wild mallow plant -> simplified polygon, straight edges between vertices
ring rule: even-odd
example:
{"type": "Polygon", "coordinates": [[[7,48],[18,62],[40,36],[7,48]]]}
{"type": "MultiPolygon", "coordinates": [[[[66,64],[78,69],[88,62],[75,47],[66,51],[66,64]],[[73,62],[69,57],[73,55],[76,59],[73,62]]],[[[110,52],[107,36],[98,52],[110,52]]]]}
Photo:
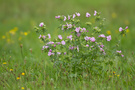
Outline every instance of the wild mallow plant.
{"type": "MultiPolygon", "coordinates": [[[[43,52],[47,53],[50,58],[50,59],[54,64],[54,66],[60,74],[60,75],[64,75],[68,77],[82,77],[87,74],[88,75],[101,75],[101,73],[105,72],[103,66],[105,64],[110,64],[110,66],[113,62],[113,60],[111,58],[115,59],[115,57],[120,56],[120,58],[124,58],[124,56],[121,50],[119,49],[118,44],[113,47],[111,47],[109,43],[110,43],[112,38],[111,35],[106,36],[108,35],[103,34],[102,30],[104,29],[104,24],[105,18],[101,18],[99,13],[96,11],[95,10],[93,15],[89,14],[87,11],[86,16],[82,16],[86,19],[87,22],[81,22],[79,18],[82,15],[79,13],[74,13],[76,14],[66,16],[62,15],[55,16],[55,18],[59,20],[60,22],[59,30],[60,29],[64,34],[65,32],[67,36],[63,35],[59,35],[53,40],[51,39],[51,35],[45,32],[47,31],[46,26],[42,21],[39,25],[40,26],[35,27],[36,32],[39,34],[39,39],[43,41],[44,43],[44,45],[42,49],[43,52]],[[94,21],[93,19],[94,17],[94,21]]],[[[121,35],[126,34],[127,26],[124,30],[121,26],[119,29],[119,31],[121,35]]]]}

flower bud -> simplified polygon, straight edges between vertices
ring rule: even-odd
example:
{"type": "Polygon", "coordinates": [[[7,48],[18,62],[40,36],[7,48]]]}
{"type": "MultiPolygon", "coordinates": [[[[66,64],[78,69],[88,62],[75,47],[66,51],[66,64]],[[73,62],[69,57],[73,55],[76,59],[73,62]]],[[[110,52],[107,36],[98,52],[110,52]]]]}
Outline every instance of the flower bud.
{"type": "Polygon", "coordinates": [[[84,24],[91,26],[93,24],[91,22],[87,22],[84,24]]]}

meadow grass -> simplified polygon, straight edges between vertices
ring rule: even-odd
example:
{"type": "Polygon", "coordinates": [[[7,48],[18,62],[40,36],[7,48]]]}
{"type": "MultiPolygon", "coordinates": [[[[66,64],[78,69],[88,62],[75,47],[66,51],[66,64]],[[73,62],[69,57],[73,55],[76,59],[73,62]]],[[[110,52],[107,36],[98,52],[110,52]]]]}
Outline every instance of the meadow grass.
{"type": "Polygon", "coordinates": [[[15,58],[15,56],[11,57],[13,56],[6,55],[6,54],[1,57],[1,65],[0,69],[1,73],[0,79],[1,83],[0,85],[1,90],[17,90],[22,88],[23,87],[27,90],[64,90],[78,90],[101,89],[105,89],[109,90],[120,89],[124,90],[127,89],[133,90],[135,87],[134,85],[135,81],[135,71],[134,66],[135,66],[133,58],[129,57],[128,58],[127,60],[119,59],[117,59],[113,60],[114,64],[112,66],[108,65],[104,65],[104,70],[102,75],[101,73],[101,77],[93,76],[89,75],[85,75],[83,76],[83,80],[81,80],[73,78],[68,78],[68,79],[62,76],[61,75],[60,77],[55,68],[49,59],[45,58],[45,55],[42,53],[35,61],[35,56],[34,58],[33,53],[29,52],[29,55],[27,54],[24,59],[20,57],[21,58],[15,58]]]}
{"type": "Polygon", "coordinates": [[[27,90],[92,90],[90,89],[103,90],[134,90],[135,86],[134,87],[135,81],[135,57],[134,53],[135,49],[134,47],[135,43],[134,26],[135,17],[134,6],[134,0],[127,1],[125,0],[101,0],[96,1],[80,0],[50,0],[46,1],[42,0],[35,1],[29,0],[13,0],[15,1],[7,0],[1,0],[0,3],[0,42],[0,90],[18,90],[22,89],[27,90]],[[118,34],[117,31],[120,26],[129,26],[129,31],[127,35],[122,39],[121,46],[122,50],[124,50],[126,59],[118,58],[110,60],[113,61],[113,65],[104,65],[104,70],[102,75],[102,78],[100,77],[88,75],[84,75],[82,80],[74,78],[66,78],[59,75],[56,70],[49,58],[46,54],[42,53],[41,48],[43,43],[38,40],[38,37],[34,31],[34,26],[40,22],[44,21],[48,28],[49,33],[53,34],[53,38],[55,38],[55,35],[62,34],[64,35],[64,33],[60,33],[57,28],[59,24],[57,20],[54,19],[55,16],[61,14],[67,14],[65,15],[71,14],[77,12],[83,13],[88,12],[92,12],[95,10],[101,11],[103,17],[107,18],[106,24],[107,26],[104,31],[106,34],[109,30],[114,38],[112,38],[112,44],[115,44],[115,40],[118,34]],[[16,29],[18,31],[13,31],[16,29]]]}

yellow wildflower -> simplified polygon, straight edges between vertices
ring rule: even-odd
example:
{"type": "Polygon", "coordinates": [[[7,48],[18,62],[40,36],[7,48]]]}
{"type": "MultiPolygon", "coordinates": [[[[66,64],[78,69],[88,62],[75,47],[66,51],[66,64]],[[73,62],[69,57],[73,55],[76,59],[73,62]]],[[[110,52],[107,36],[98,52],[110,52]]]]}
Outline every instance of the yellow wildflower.
{"type": "Polygon", "coordinates": [[[25,37],[27,35],[29,34],[26,32],[24,32],[25,37]]]}
{"type": "Polygon", "coordinates": [[[9,34],[10,32],[13,36],[15,33],[18,29],[16,26],[15,28],[9,31],[9,34]]]}
{"type": "Polygon", "coordinates": [[[10,71],[13,71],[13,69],[10,69],[10,71]]]}
{"type": "Polygon", "coordinates": [[[22,75],[25,75],[25,73],[22,73],[22,75]]]}
{"type": "Polygon", "coordinates": [[[7,38],[3,35],[2,38],[3,39],[7,38]]]}
{"type": "Polygon", "coordinates": [[[105,32],[109,35],[111,34],[111,31],[107,30],[109,31],[105,32]]]}
{"type": "Polygon", "coordinates": [[[113,75],[115,73],[113,70],[113,75]]]}
{"type": "Polygon", "coordinates": [[[11,33],[13,36],[15,33],[15,32],[11,30],[8,32],[11,33]]]}
{"type": "Polygon", "coordinates": [[[18,29],[18,27],[14,27],[13,31],[14,29],[15,33],[18,29]]]}
{"type": "Polygon", "coordinates": [[[117,15],[114,11],[112,14],[112,18],[117,18],[117,15]]]}
{"type": "Polygon", "coordinates": [[[8,64],[5,62],[3,62],[3,64],[8,64]]]}
{"type": "Polygon", "coordinates": [[[113,76],[108,76],[111,77],[113,76]]]}
{"type": "Polygon", "coordinates": [[[127,29],[126,32],[127,34],[129,31],[129,29],[127,29]]]}
{"type": "Polygon", "coordinates": [[[119,77],[121,75],[116,75],[119,77]]]}
{"type": "Polygon", "coordinates": [[[21,77],[17,77],[17,80],[21,79],[19,78],[21,77]]]}
{"type": "Polygon", "coordinates": [[[21,89],[24,89],[24,87],[21,87],[21,89]]]}

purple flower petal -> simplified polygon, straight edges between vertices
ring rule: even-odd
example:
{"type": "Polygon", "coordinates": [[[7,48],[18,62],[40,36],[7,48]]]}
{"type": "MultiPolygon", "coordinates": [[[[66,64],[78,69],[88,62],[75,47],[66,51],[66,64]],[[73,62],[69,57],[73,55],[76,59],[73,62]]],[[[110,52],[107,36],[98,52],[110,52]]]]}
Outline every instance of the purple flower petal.
{"type": "Polygon", "coordinates": [[[116,52],[121,53],[121,49],[120,51],[116,51],[116,52]]]}
{"type": "Polygon", "coordinates": [[[49,40],[51,37],[51,35],[49,33],[48,36],[49,40]]]}
{"type": "Polygon", "coordinates": [[[91,16],[87,11],[86,16],[86,17],[90,17],[91,16]]]}
{"type": "Polygon", "coordinates": [[[128,27],[127,25],[125,29],[128,29],[128,27]]]}
{"type": "Polygon", "coordinates": [[[76,13],[76,14],[79,18],[80,14],[80,13],[76,13]]]}
{"type": "Polygon", "coordinates": [[[60,44],[65,45],[65,41],[64,40],[60,42],[62,43],[60,44]]]}
{"type": "Polygon", "coordinates": [[[107,36],[107,41],[110,41],[111,39],[111,35],[107,36]]]}
{"type": "Polygon", "coordinates": [[[93,37],[92,36],[90,40],[93,42],[95,42],[95,38],[93,37]]]}
{"type": "Polygon", "coordinates": [[[57,36],[59,37],[57,38],[62,39],[62,36],[60,35],[57,36]]]}
{"type": "Polygon", "coordinates": [[[78,34],[80,30],[80,29],[78,26],[75,30],[78,34]]]}
{"type": "Polygon", "coordinates": [[[105,36],[106,35],[103,34],[99,35],[99,37],[105,38],[105,36]]]}
{"type": "Polygon", "coordinates": [[[96,16],[97,12],[98,11],[94,11],[94,16],[96,16]]]}
{"type": "Polygon", "coordinates": [[[54,17],[58,19],[60,18],[60,15],[56,16],[54,17]]]}
{"type": "Polygon", "coordinates": [[[75,16],[77,15],[73,14],[73,18],[77,17],[75,16]]]}
{"type": "Polygon", "coordinates": [[[119,30],[119,32],[123,31],[122,27],[120,27],[119,30]]]}
{"type": "Polygon", "coordinates": [[[43,27],[44,23],[42,21],[39,25],[39,27],[43,27]]]}

